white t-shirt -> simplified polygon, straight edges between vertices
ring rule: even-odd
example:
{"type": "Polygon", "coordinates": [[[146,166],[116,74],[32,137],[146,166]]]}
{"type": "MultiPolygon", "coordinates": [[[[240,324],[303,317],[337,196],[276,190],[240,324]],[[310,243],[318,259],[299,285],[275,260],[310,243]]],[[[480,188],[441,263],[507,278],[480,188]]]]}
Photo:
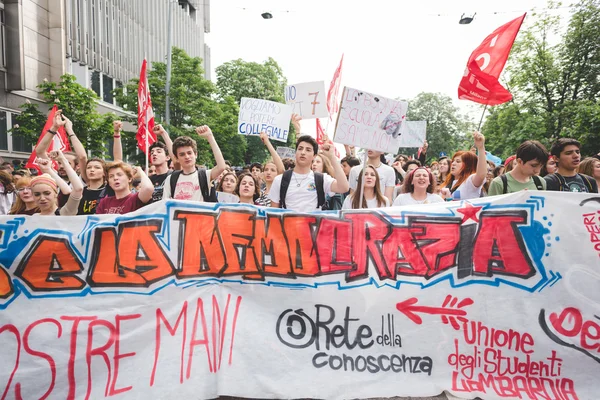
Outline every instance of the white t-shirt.
{"type": "MultiPolygon", "coordinates": [[[[390,202],[388,198],[384,196],[385,204],[380,207],[378,205],[377,199],[376,197],[372,199],[367,199],[366,204],[367,202],[367,208],[369,209],[385,207],[389,207],[390,202]]],[[[342,210],[348,210],[352,209],[352,207],[353,195],[350,195],[346,197],[342,206],[342,210]]]]}
{"type": "MultiPolygon", "coordinates": [[[[395,187],[396,176],[393,168],[385,164],[381,163],[381,165],[376,169],[379,175],[381,188],[381,191],[385,193],[385,189],[389,187],[395,187]]],[[[358,179],[359,175],[363,168],[362,164],[352,167],[349,176],[349,185],[352,190],[359,190],[360,188],[357,189],[358,179]]]]}
{"type": "MultiPolygon", "coordinates": [[[[203,202],[204,201],[200,187],[198,177],[198,171],[194,171],[193,173],[185,175],[182,171],[177,181],[174,193],[173,199],[180,200],[187,200],[203,202]]],[[[165,179],[162,200],[171,199],[171,186],[170,184],[171,180],[170,176],[165,179]]],[[[207,181],[210,185],[211,170],[205,170],[207,181]]]]}
{"type": "MultiPolygon", "coordinates": [[[[286,209],[301,212],[308,212],[317,210],[318,198],[314,177],[314,173],[311,171],[307,174],[299,174],[293,172],[286,195],[286,209]]],[[[268,195],[272,202],[281,204],[280,197],[280,191],[283,175],[279,175],[275,177],[268,195]]],[[[327,174],[323,174],[324,194],[331,192],[331,185],[335,180],[327,174]]]]}
{"type": "Polygon", "coordinates": [[[406,193],[398,196],[394,201],[392,206],[403,206],[421,204],[441,203],[445,201],[440,196],[436,194],[427,193],[426,199],[422,200],[417,200],[413,198],[411,193],[406,193]]]}
{"type": "MultiPolygon", "coordinates": [[[[481,190],[485,181],[485,179],[479,187],[475,187],[472,181],[476,174],[471,174],[452,194],[452,200],[467,200],[481,197],[481,190]]],[[[456,179],[452,183],[452,188],[457,183],[456,179]]]]}

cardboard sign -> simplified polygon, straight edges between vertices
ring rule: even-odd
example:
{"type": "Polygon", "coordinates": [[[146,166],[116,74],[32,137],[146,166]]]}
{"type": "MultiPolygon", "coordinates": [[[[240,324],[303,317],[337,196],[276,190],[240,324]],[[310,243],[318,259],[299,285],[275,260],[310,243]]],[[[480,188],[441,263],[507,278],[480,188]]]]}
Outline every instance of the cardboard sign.
{"type": "Polygon", "coordinates": [[[267,133],[270,139],[287,142],[292,111],[292,107],[288,105],[261,99],[245,98],[241,98],[238,122],[238,133],[243,135],[254,136],[258,136],[262,132],[267,133]]]}
{"type": "Polygon", "coordinates": [[[323,81],[303,83],[287,86],[285,89],[285,94],[286,104],[293,106],[293,113],[298,114],[304,119],[319,118],[329,117],[327,109],[325,85],[323,81]]]}
{"type": "Polygon", "coordinates": [[[402,132],[408,106],[407,102],[390,99],[363,91],[346,87],[342,96],[342,102],[336,125],[334,137],[335,142],[377,151],[395,153],[400,146],[402,132]]]}
{"type": "Polygon", "coordinates": [[[234,194],[218,191],[215,193],[217,194],[217,198],[219,203],[232,203],[234,204],[239,203],[240,200],[238,196],[234,194]]]}
{"type": "Polygon", "coordinates": [[[406,121],[403,125],[402,133],[400,137],[400,147],[415,148],[422,147],[426,139],[426,135],[427,121],[406,121]]]}
{"type": "Polygon", "coordinates": [[[295,149],[287,147],[283,147],[279,146],[276,149],[277,154],[283,159],[284,158],[290,158],[294,159],[295,157],[295,149]]]}
{"type": "Polygon", "coordinates": [[[600,236],[599,195],[528,190],[513,194],[462,201],[392,208],[303,213],[253,206],[174,201],[154,203],[129,214],[67,217],[0,216],[0,394],[9,399],[192,399],[224,396],[258,398],[373,398],[434,396],[445,390],[461,398],[508,399],[597,399],[600,370],[600,294],[600,236]]]}

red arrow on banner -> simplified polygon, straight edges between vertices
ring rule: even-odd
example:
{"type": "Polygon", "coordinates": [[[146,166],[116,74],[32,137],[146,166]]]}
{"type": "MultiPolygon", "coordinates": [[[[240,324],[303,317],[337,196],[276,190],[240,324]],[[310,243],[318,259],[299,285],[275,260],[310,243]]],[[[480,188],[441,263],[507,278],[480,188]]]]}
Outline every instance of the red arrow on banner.
{"type": "Polygon", "coordinates": [[[422,324],[422,318],[414,313],[420,312],[427,314],[438,315],[463,316],[467,315],[466,310],[450,308],[442,307],[418,306],[414,306],[418,302],[417,298],[413,297],[402,302],[396,304],[396,308],[410,319],[417,324],[422,324]]]}

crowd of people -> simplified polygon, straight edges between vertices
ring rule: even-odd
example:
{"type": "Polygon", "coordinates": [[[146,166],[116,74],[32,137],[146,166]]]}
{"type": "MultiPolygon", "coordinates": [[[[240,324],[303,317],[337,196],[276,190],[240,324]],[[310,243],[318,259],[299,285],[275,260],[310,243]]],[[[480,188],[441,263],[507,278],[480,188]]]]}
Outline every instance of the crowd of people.
{"type": "MultiPolygon", "coordinates": [[[[298,135],[294,159],[281,159],[265,133],[259,136],[272,157],[263,164],[257,163],[241,168],[233,168],[224,158],[210,127],[202,125],[195,130],[198,136],[209,143],[214,157],[214,167],[209,169],[197,164],[197,142],[186,135],[172,140],[162,125],[155,125],[154,132],[160,139],[149,147],[150,166],[147,176],[142,168],[130,165],[123,160],[121,141],[122,122],[114,121],[113,161],[109,162],[99,158],[89,158],[69,119],[59,111],[55,116],[53,123],[36,148],[36,163],[41,173],[34,175],[27,169],[16,169],[9,163],[3,163],[0,172],[0,213],[14,215],[55,215],[126,214],[152,203],[168,199],[226,203],[240,203],[299,211],[379,208],[471,199],[529,190],[542,190],[597,193],[600,182],[600,153],[582,160],[579,141],[568,138],[559,138],[548,151],[539,141],[526,140],[501,166],[487,160],[484,136],[478,132],[473,133],[473,148],[468,151],[458,151],[449,158],[443,155],[427,164],[427,141],[422,148],[418,159],[400,154],[388,163],[384,153],[370,150],[366,154],[366,165],[362,165],[351,147],[346,146],[346,156],[340,160],[335,156],[333,143],[326,139],[322,146],[310,135],[298,135]],[[49,145],[62,126],[67,133],[73,152],[48,151],[49,145]]],[[[300,133],[300,117],[294,116],[292,122],[300,133]]]]}

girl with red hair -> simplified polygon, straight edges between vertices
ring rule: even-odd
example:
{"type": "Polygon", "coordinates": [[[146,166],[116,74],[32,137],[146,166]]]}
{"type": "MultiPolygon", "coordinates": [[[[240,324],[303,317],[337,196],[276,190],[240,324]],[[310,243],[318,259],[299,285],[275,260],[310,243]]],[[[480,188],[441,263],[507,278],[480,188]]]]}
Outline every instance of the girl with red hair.
{"type": "Polygon", "coordinates": [[[458,200],[466,200],[481,197],[481,191],[487,175],[487,163],[485,151],[485,138],[480,132],[475,132],[473,136],[478,155],[469,151],[459,151],[453,155],[450,172],[446,179],[442,184],[443,188],[441,194],[445,199],[458,200]]]}

